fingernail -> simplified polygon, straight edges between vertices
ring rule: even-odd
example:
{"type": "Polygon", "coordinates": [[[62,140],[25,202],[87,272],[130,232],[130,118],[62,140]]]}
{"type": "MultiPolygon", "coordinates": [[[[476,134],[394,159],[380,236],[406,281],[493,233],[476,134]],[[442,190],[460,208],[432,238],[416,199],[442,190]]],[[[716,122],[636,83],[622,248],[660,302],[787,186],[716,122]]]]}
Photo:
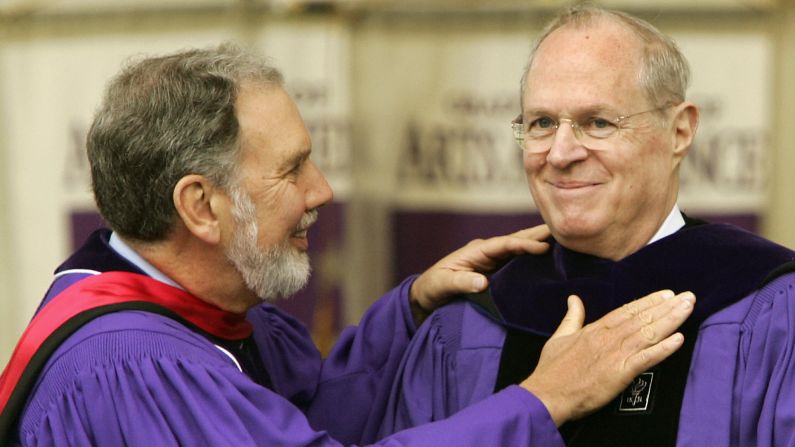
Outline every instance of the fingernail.
{"type": "Polygon", "coordinates": [[[669,347],[675,348],[682,344],[683,340],[684,342],[684,338],[681,333],[677,333],[675,334],[669,338],[668,343],[669,343],[669,347]]]}
{"type": "Polygon", "coordinates": [[[479,291],[483,290],[486,286],[486,279],[483,277],[478,277],[473,279],[472,284],[473,288],[478,291],[479,291]]]}
{"type": "Polygon", "coordinates": [[[664,299],[669,299],[674,297],[676,295],[670,290],[666,290],[661,293],[661,297],[664,299]]]}
{"type": "Polygon", "coordinates": [[[682,300],[690,303],[691,305],[695,303],[695,295],[691,292],[687,291],[689,292],[684,292],[682,295],[682,300]]]}

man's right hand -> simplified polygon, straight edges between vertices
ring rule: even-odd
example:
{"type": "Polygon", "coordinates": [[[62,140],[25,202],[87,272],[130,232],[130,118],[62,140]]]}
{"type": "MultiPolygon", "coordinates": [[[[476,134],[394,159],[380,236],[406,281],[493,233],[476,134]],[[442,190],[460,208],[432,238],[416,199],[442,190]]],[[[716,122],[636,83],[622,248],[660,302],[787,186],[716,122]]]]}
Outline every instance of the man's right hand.
{"type": "Polygon", "coordinates": [[[544,403],[557,426],[569,420],[578,419],[604,406],[629,385],[635,377],[662,361],[673,353],[683,344],[684,338],[681,333],[673,333],[691,314],[695,301],[694,295],[690,291],[677,295],[667,290],[653,293],[614,310],[595,322],[583,327],[585,309],[579,297],[573,295],[568,298],[568,312],[556,331],[544,346],[536,370],[519,385],[530,391],[544,403]]]}

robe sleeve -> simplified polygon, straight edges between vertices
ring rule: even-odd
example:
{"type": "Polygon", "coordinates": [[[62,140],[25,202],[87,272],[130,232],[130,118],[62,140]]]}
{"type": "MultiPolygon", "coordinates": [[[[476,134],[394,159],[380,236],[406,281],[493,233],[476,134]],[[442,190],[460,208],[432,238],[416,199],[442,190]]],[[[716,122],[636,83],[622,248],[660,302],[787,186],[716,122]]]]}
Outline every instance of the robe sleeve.
{"type": "Polygon", "coordinates": [[[788,274],[777,279],[752,295],[714,315],[702,325],[693,356],[682,408],[678,440],[679,446],[770,446],[795,445],[795,289],[795,274],[788,274]]]}
{"type": "Polygon", "coordinates": [[[333,437],[345,443],[361,442],[367,427],[375,427],[383,417],[384,405],[400,361],[411,338],[416,330],[409,304],[409,292],[415,277],[410,277],[378,300],[369,308],[358,325],[344,330],[327,358],[322,360],[306,329],[291,317],[270,306],[260,306],[247,315],[254,326],[255,339],[276,391],[305,411],[313,427],[328,430],[333,437]],[[340,411],[340,402],[345,402],[344,411],[340,411]]]}
{"type": "Polygon", "coordinates": [[[411,427],[442,420],[451,416],[464,414],[471,408],[505,393],[517,393],[533,401],[533,415],[530,420],[531,438],[536,440],[529,445],[562,446],[563,442],[554,423],[542,403],[525,390],[515,386],[501,392],[492,397],[505,335],[504,329],[492,322],[467,302],[459,301],[439,309],[420,327],[412,340],[399,368],[394,384],[387,401],[384,417],[379,422],[379,428],[374,436],[365,436],[366,440],[377,439],[411,427]]]}

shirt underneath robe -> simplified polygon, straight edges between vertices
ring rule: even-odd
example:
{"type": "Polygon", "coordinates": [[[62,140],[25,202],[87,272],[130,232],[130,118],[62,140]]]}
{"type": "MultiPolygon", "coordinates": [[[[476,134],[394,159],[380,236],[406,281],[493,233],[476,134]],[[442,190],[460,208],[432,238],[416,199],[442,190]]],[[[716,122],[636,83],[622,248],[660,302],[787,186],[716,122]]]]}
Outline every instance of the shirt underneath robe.
{"type": "MultiPolygon", "coordinates": [[[[224,342],[167,317],[142,311],[122,311],[101,316],[80,327],[49,358],[23,411],[19,424],[17,445],[251,446],[324,446],[359,442],[364,431],[372,432],[380,426],[399,362],[415,330],[408,299],[412,277],[371,305],[358,327],[345,329],[328,358],[322,359],[307,331],[298,321],[268,303],[252,308],[247,317],[253,327],[252,341],[266,371],[266,378],[247,368],[246,363],[218,345],[224,342]]],[[[545,445],[556,436],[555,426],[542,404],[531,394],[514,385],[447,420],[394,434],[377,444],[397,446],[424,446],[545,445]]],[[[109,231],[99,231],[62,266],[44,301],[48,300],[90,275],[108,271],[144,273],[108,247],[109,231]]]]}

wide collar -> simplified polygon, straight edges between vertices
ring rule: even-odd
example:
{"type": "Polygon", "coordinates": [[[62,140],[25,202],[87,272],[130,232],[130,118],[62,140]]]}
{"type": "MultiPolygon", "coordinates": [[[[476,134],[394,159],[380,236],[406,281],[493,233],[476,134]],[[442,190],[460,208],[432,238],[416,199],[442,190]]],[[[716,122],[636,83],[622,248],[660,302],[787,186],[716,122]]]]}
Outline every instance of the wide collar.
{"type": "Polygon", "coordinates": [[[78,250],[76,251],[68,258],[56,269],[56,273],[71,270],[91,270],[99,272],[121,271],[144,274],[143,271],[127,260],[110,247],[109,241],[111,235],[111,231],[107,229],[99,229],[92,233],[78,250]]]}
{"type": "Polygon", "coordinates": [[[733,303],[760,287],[767,275],[784,263],[795,260],[795,252],[730,225],[690,222],[685,228],[646,247],[618,262],[572,251],[551,240],[552,248],[542,256],[526,255],[517,257],[492,276],[487,294],[470,298],[498,322],[507,326],[543,335],[551,335],[566,312],[566,298],[574,293],[582,298],[585,305],[587,323],[626,303],[660,289],[670,289],[676,292],[691,291],[698,297],[696,307],[687,324],[698,325],[711,314],[733,303]]]}

